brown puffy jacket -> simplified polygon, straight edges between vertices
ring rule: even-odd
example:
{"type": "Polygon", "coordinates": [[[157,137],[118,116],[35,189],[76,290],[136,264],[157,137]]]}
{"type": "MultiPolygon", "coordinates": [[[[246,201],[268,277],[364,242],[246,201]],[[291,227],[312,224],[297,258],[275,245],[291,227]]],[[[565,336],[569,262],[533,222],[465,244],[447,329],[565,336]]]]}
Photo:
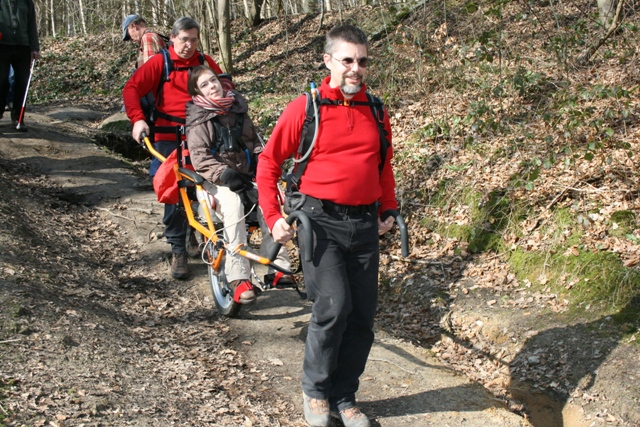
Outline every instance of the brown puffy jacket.
{"type": "Polygon", "coordinates": [[[263,148],[252,121],[247,114],[248,108],[246,101],[239,93],[234,91],[235,101],[228,113],[224,115],[216,116],[210,111],[196,105],[191,101],[186,104],[186,137],[192,163],[196,171],[208,181],[215,184],[220,184],[219,177],[228,166],[253,178],[257,162],[257,156],[263,148]],[[240,141],[241,145],[246,146],[250,157],[243,151],[211,152],[216,140],[216,133],[213,120],[218,120],[221,125],[227,127],[233,127],[239,115],[244,115],[244,121],[240,141]]]}

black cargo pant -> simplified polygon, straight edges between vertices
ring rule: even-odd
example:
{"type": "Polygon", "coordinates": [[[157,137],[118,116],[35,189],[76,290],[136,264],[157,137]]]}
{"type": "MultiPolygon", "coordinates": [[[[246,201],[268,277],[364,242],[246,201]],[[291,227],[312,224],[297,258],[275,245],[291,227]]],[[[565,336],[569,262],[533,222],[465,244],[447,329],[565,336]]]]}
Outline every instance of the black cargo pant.
{"type": "Polygon", "coordinates": [[[13,106],[11,113],[11,121],[18,121],[20,114],[26,91],[30,72],[31,58],[31,51],[29,46],[22,46],[0,45],[0,117],[4,116],[3,115],[9,89],[9,69],[12,65],[14,72],[14,83],[13,106]]]}
{"type": "MultiPolygon", "coordinates": [[[[309,217],[314,239],[313,258],[311,262],[302,261],[304,278],[309,298],[313,302],[312,313],[306,341],[303,369],[302,387],[305,394],[313,398],[328,399],[333,407],[342,410],[355,406],[355,394],[359,386],[359,377],[363,373],[374,338],[373,325],[377,302],[379,253],[377,214],[374,205],[365,213],[342,213],[326,207],[320,200],[308,198],[301,210],[309,217]]],[[[302,260],[308,249],[301,240],[302,260]]]]}

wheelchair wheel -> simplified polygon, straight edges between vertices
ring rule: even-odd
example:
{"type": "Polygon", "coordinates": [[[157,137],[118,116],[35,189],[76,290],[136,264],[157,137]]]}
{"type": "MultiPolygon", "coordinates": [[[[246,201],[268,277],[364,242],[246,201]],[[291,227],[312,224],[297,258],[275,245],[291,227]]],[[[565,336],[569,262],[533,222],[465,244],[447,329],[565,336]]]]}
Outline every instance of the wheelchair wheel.
{"type": "Polygon", "coordinates": [[[217,256],[217,250],[210,245],[207,245],[206,254],[209,260],[208,271],[210,286],[215,304],[218,311],[221,315],[232,318],[238,317],[242,305],[233,300],[233,291],[230,287],[224,271],[224,254],[218,271],[212,266],[212,262],[217,256]]]}

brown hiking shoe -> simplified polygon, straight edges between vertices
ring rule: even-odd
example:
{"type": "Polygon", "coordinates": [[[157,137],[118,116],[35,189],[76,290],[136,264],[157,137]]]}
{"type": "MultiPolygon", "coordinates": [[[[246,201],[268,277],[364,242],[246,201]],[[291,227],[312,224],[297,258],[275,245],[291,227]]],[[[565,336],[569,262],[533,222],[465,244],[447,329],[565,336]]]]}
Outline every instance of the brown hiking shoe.
{"type": "Polygon", "coordinates": [[[358,407],[352,407],[339,412],[339,415],[337,412],[331,411],[331,415],[335,418],[339,418],[342,422],[345,427],[370,427],[370,422],[367,416],[363,413],[362,413],[358,407]]]}
{"type": "Polygon", "coordinates": [[[311,427],[329,427],[331,424],[331,419],[328,400],[324,399],[316,399],[308,397],[303,391],[303,407],[305,420],[311,427]]]}
{"type": "Polygon", "coordinates": [[[196,234],[196,230],[191,229],[188,231],[187,246],[186,251],[191,258],[198,258],[202,256],[202,253],[200,249],[200,243],[196,234]]]}
{"type": "Polygon", "coordinates": [[[183,280],[187,278],[189,274],[188,261],[188,253],[181,253],[177,254],[173,253],[172,257],[170,270],[171,276],[177,279],[183,280]]]}

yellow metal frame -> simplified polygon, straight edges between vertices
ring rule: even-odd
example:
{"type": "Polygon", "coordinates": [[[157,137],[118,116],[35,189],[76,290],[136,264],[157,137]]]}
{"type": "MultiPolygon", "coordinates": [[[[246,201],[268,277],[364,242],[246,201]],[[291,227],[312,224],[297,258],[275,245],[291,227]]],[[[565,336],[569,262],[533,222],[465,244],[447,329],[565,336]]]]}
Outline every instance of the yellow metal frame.
{"type": "MultiPolygon", "coordinates": [[[[179,195],[185,210],[189,225],[201,233],[206,239],[207,244],[217,245],[225,250],[219,250],[215,260],[207,260],[209,264],[217,271],[222,267],[222,257],[225,252],[238,255],[263,265],[271,266],[275,269],[281,271],[286,274],[293,274],[273,264],[273,262],[267,258],[249,251],[242,244],[234,249],[230,248],[227,242],[219,238],[209,209],[203,209],[206,221],[206,227],[196,219],[193,211],[192,202],[187,193],[187,188],[183,186],[179,186],[179,195]]],[[[181,172],[178,165],[174,165],[173,170],[176,176],[178,182],[186,179],[190,181],[194,184],[196,191],[204,189],[202,185],[197,183],[189,176],[181,172]]],[[[162,162],[166,160],[164,156],[156,150],[148,137],[144,136],[143,141],[146,148],[153,156],[162,162]]]]}

